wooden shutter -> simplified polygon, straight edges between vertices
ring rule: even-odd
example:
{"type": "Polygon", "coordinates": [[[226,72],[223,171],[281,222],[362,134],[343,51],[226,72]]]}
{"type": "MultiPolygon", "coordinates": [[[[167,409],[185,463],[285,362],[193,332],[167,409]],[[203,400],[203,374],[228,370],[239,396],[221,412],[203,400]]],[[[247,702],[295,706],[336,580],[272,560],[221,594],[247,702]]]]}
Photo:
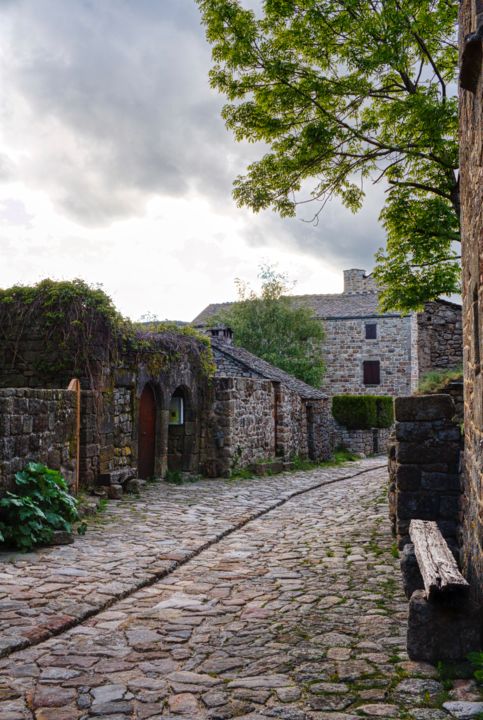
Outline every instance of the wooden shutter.
{"type": "Polygon", "coordinates": [[[364,361],[363,366],[364,384],[369,385],[376,385],[380,384],[380,361],[364,361]]]}

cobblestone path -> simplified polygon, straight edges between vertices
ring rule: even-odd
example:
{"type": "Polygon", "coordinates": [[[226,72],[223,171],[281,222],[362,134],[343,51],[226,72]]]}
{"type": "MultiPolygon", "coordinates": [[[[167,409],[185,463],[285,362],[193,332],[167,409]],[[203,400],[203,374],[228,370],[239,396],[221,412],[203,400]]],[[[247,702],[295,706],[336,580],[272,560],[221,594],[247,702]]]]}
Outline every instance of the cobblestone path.
{"type": "Polygon", "coordinates": [[[294,492],[384,464],[384,458],[380,457],[339,467],[243,481],[206,480],[180,486],[158,482],[143,489],[141,498],[127,497],[119,502],[110,502],[105,514],[89,522],[88,533],[82,538],[77,538],[74,545],[45,549],[30,554],[0,555],[0,656],[43,640],[87,618],[118,599],[164,576],[208,544],[220,538],[226,533],[291,496],[294,492]]]}
{"type": "MultiPolygon", "coordinates": [[[[136,592],[61,635],[0,660],[0,720],[86,720],[97,717],[106,720],[185,718],[204,720],[280,718],[286,720],[355,720],[359,718],[400,718],[406,720],[437,720],[448,716],[436,708],[442,700],[443,689],[430,666],[408,662],[404,649],[407,604],[401,593],[397,559],[392,557],[385,491],[388,478],[384,470],[375,470],[301,494],[214,544],[163,579],[136,592]]],[[[306,476],[307,484],[321,482],[320,470],[306,476]]],[[[181,494],[196,496],[196,486],[178,489],[181,494]]],[[[325,480],[333,479],[341,469],[332,469],[325,480]]]]}

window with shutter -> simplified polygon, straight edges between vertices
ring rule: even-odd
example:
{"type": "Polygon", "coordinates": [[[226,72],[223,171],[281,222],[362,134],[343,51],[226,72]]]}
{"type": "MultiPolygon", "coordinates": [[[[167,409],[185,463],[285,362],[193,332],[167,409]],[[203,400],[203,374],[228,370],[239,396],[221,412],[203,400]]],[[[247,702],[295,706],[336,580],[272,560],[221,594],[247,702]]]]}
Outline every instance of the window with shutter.
{"type": "Polygon", "coordinates": [[[366,339],[377,339],[377,324],[375,323],[370,323],[365,325],[365,335],[366,339]]]}
{"type": "Polygon", "coordinates": [[[365,385],[380,385],[380,361],[363,361],[363,374],[364,378],[363,380],[365,385]]]}

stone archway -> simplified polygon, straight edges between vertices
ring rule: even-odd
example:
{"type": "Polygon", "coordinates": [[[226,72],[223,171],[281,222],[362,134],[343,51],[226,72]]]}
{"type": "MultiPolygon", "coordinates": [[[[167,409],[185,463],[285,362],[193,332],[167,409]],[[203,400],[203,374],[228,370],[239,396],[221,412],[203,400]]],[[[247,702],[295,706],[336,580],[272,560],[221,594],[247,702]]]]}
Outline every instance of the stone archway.
{"type": "Polygon", "coordinates": [[[142,479],[146,479],[154,476],[155,472],[157,412],[155,395],[153,387],[149,383],[145,385],[140,398],[139,409],[138,436],[138,476],[142,479]]]}
{"type": "Polygon", "coordinates": [[[167,460],[168,470],[188,472],[194,470],[194,458],[196,441],[195,424],[195,417],[189,389],[185,386],[179,386],[173,393],[170,401],[168,427],[168,455],[167,460]]]}

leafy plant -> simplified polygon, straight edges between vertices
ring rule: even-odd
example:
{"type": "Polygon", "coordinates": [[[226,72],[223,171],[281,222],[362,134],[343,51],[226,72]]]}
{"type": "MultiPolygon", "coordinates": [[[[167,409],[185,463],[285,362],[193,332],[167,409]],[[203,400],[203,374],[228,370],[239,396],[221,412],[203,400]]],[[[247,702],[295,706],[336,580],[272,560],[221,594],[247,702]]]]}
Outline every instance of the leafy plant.
{"type": "Polygon", "coordinates": [[[197,0],[212,50],[211,84],[228,98],[221,115],[237,140],[260,144],[259,157],[248,166],[247,173],[234,181],[234,200],[257,212],[270,207],[282,216],[294,216],[298,208],[312,202],[314,222],[334,195],[353,213],[362,207],[368,182],[384,184],[387,188],[380,215],[387,237],[386,250],[377,254],[376,278],[381,286],[383,308],[417,309],[426,301],[458,290],[459,274],[458,251],[452,246],[459,240],[458,129],[458,103],[453,89],[457,75],[458,48],[456,35],[458,0],[266,0],[253,9],[243,0],[197,0]]]}
{"type": "Polygon", "coordinates": [[[73,522],[79,519],[76,499],[69,494],[67,484],[59,471],[51,469],[40,463],[30,462],[23,471],[15,474],[15,492],[8,491],[0,501],[0,541],[22,550],[29,550],[36,545],[49,543],[55,530],[71,531],[73,522]]]}
{"type": "Polygon", "coordinates": [[[319,388],[325,368],[321,350],[324,334],[322,325],[309,308],[296,306],[296,301],[288,295],[292,287],[285,274],[277,272],[271,265],[261,266],[258,277],[262,280],[261,291],[258,295],[241,280],[236,281],[239,299],[227,309],[212,319],[213,324],[221,323],[229,326],[234,332],[234,344],[242,347],[261,358],[312,386],[319,388]]]}
{"type": "Polygon", "coordinates": [[[479,685],[483,685],[483,651],[476,651],[478,652],[473,652],[468,655],[468,659],[469,659],[474,669],[474,676],[476,680],[479,685]]]}

